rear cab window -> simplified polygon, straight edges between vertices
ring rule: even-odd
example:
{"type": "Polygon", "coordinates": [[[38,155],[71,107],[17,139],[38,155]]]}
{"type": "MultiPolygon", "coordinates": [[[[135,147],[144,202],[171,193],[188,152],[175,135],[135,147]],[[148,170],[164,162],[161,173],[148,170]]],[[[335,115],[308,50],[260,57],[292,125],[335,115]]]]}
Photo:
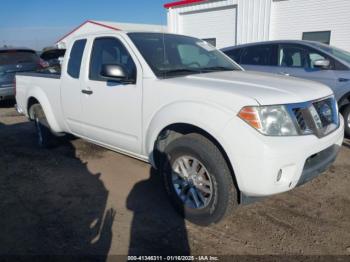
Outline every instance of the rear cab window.
{"type": "Polygon", "coordinates": [[[74,42],[74,43],[71,50],[69,59],[68,64],[67,73],[72,77],[76,79],[79,79],[82,60],[87,40],[86,39],[82,39],[74,42]]]}

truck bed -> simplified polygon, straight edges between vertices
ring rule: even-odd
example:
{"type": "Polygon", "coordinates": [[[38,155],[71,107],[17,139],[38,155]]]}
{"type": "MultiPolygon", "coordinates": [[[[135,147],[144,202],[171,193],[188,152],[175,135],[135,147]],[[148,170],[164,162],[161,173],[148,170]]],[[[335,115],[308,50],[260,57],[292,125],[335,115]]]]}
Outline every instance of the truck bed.
{"type": "Polygon", "coordinates": [[[62,121],[61,94],[60,86],[61,84],[61,74],[56,73],[44,72],[29,72],[25,73],[20,73],[16,74],[16,96],[17,108],[22,112],[28,117],[28,107],[31,103],[31,99],[35,98],[45,109],[50,111],[45,113],[46,115],[54,117],[48,119],[51,122],[53,130],[58,132],[62,130],[60,129],[62,121]]]}

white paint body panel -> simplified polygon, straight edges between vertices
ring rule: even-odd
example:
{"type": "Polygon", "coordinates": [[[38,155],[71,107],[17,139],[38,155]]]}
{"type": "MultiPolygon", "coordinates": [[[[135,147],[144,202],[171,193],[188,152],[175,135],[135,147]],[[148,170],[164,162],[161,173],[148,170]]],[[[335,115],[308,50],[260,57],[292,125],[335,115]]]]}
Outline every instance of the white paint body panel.
{"type": "MultiPolygon", "coordinates": [[[[34,97],[41,103],[53,131],[71,133],[108,148],[147,161],[151,162],[155,141],[162,130],[169,125],[179,123],[188,123],[204,130],[216,139],[225,151],[234,170],[240,190],[247,195],[256,196],[270,195],[292,189],[300,177],[303,165],[309,156],[335,144],[341,145],[343,138],[343,120],[338,130],[320,140],[313,135],[298,137],[273,137],[263,136],[240,119],[237,115],[241,108],[248,105],[262,105],[296,103],[314,100],[331,95],[332,91],[327,87],[318,83],[266,74],[239,71],[210,73],[165,79],[157,79],[138,51],[124,32],[111,32],[104,34],[85,35],[89,40],[85,53],[89,53],[92,39],[99,36],[114,36],[121,39],[137,63],[138,75],[138,84],[134,86],[120,86],[99,92],[91,104],[83,94],[80,98],[83,102],[69,95],[69,91],[62,92],[65,74],[59,80],[41,77],[17,76],[17,102],[20,109],[27,115],[28,98],[34,97]],[[83,107],[92,107],[88,114],[82,113],[81,122],[86,126],[79,132],[72,132],[64,106],[72,103],[74,99],[78,107],[81,102],[83,107]],[[289,167],[289,176],[280,184],[275,183],[278,169],[289,167]],[[104,134],[100,136],[89,133],[88,125],[96,127],[94,132],[104,134]],[[122,129],[125,136],[117,135],[122,129]],[[137,137],[132,141],[128,136],[137,137]],[[105,128],[112,132],[104,132],[105,128]]],[[[85,54],[82,68],[86,71],[82,75],[80,88],[85,87],[89,56],[85,54]]],[[[62,71],[66,71],[64,62],[62,71]]],[[[97,86],[102,89],[107,87],[97,86]]]]}

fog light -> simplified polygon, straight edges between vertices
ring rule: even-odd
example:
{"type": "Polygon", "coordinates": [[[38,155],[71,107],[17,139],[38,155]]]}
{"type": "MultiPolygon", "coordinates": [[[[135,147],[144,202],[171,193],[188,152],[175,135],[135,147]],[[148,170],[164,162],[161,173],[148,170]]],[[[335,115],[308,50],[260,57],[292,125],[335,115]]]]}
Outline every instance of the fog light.
{"type": "Polygon", "coordinates": [[[282,175],[282,170],[280,169],[277,176],[277,181],[278,183],[281,179],[282,175]]]}

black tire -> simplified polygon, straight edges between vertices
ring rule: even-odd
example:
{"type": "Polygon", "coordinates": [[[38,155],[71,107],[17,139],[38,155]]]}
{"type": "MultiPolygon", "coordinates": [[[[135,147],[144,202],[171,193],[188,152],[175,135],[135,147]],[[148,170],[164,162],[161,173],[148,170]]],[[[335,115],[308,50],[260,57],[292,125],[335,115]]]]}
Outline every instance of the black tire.
{"type": "Polygon", "coordinates": [[[37,133],[37,143],[39,147],[44,148],[49,148],[53,146],[54,144],[55,138],[51,130],[47,120],[44,112],[40,104],[36,104],[32,106],[31,110],[33,113],[33,121],[34,121],[37,133]]]}
{"type": "Polygon", "coordinates": [[[350,138],[350,105],[346,105],[346,107],[345,105],[343,109],[342,107],[342,112],[341,112],[344,119],[344,123],[345,135],[346,138],[350,138]]]}
{"type": "Polygon", "coordinates": [[[173,141],[165,148],[163,156],[161,160],[160,170],[162,174],[168,194],[172,203],[178,212],[191,222],[203,226],[207,226],[214,223],[218,223],[230,214],[238,204],[238,199],[236,187],[235,188],[233,177],[225,159],[218,148],[208,139],[201,135],[192,133],[178,138],[173,141]],[[177,193],[173,181],[173,168],[174,162],[184,156],[188,156],[200,161],[208,172],[206,176],[210,176],[212,187],[210,201],[208,200],[206,205],[201,208],[192,208],[187,206],[177,193]]]}

